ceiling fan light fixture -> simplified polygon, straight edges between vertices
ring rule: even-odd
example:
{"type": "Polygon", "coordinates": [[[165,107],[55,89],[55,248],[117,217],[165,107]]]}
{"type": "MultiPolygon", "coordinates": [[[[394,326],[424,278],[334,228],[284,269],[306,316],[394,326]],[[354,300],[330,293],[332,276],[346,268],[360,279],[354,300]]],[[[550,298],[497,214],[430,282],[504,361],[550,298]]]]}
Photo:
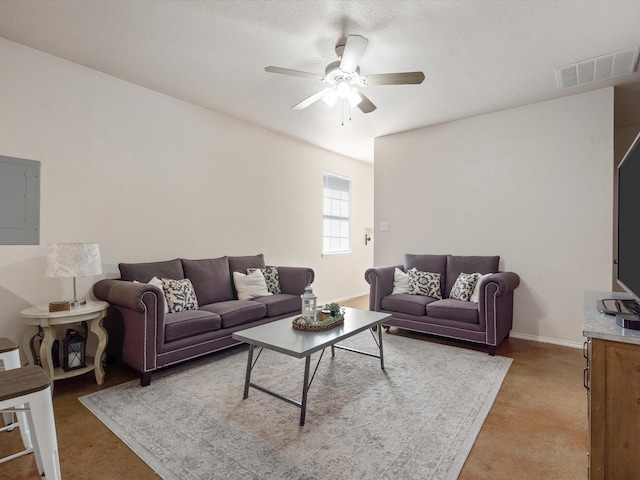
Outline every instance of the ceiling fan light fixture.
{"type": "Polygon", "coordinates": [[[324,75],[320,75],[296,70],[272,66],[265,67],[265,71],[279,74],[306,78],[318,81],[326,85],[326,88],[315,93],[293,106],[293,110],[301,110],[321,99],[331,108],[341,99],[341,107],[346,107],[347,101],[352,109],[357,106],[364,114],[372,113],[377,108],[359,87],[371,85],[400,85],[421,84],[426,77],[422,71],[375,74],[361,76],[359,63],[367,48],[368,40],[360,35],[347,35],[345,40],[336,46],[336,53],[339,60],[330,63],[326,66],[324,75]]]}
{"type": "Polygon", "coordinates": [[[337,93],[332,89],[331,89],[324,95],[323,100],[327,106],[332,107],[336,104],[338,97],[337,93]]]}
{"type": "Polygon", "coordinates": [[[350,93],[347,98],[347,99],[349,103],[352,108],[356,106],[362,102],[362,98],[355,90],[351,89],[350,93]]]}
{"type": "Polygon", "coordinates": [[[347,99],[352,91],[352,90],[349,84],[346,80],[341,80],[337,83],[336,87],[336,91],[338,98],[345,99],[347,99]]]}

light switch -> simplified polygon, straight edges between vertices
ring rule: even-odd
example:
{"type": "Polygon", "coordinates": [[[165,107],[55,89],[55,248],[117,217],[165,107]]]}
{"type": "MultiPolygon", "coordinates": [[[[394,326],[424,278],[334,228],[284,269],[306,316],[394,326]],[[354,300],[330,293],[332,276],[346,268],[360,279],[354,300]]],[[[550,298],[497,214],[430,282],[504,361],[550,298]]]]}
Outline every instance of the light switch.
{"type": "Polygon", "coordinates": [[[380,225],[381,231],[389,231],[389,222],[385,221],[382,221],[380,225]]]}

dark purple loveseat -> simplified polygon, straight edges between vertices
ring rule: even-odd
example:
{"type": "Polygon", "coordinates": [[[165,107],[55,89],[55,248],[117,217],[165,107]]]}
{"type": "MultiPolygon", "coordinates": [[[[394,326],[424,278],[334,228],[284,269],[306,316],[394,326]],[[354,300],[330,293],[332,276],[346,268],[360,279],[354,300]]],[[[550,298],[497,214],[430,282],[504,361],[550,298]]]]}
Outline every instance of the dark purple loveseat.
{"type": "Polygon", "coordinates": [[[121,278],[101,280],[94,285],[93,290],[96,297],[110,304],[104,323],[109,335],[108,353],[141,373],[141,383],[144,387],[150,383],[152,373],[157,369],[232,346],[239,343],[231,337],[236,331],[301,313],[301,295],[314,278],[314,270],[304,267],[276,266],[281,293],[244,300],[238,300],[232,272],[247,273],[248,268],[265,268],[264,258],[261,254],[256,256],[226,257],[197,260],[179,259],[147,263],[119,263],[121,278]],[[191,281],[198,301],[198,309],[165,313],[164,295],[160,288],[147,283],[154,277],[181,280],[187,278],[191,281]]]}
{"type": "Polygon", "coordinates": [[[497,345],[508,336],[512,327],[513,309],[513,292],[520,282],[519,276],[512,272],[498,272],[500,256],[476,256],[422,255],[406,254],[404,265],[381,266],[368,269],[365,273],[365,279],[370,285],[370,310],[388,313],[393,316],[384,325],[456,339],[469,341],[486,345],[490,355],[495,355],[497,345]],[[440,274],[440,282],[441,300],[427,296],[404,293],[393,293],[395,267],[407,273],[412,267],[419,271],[436,273],[440,274]],[[471,273],[492,274],[482,279],[479,285],[479,297],[477,303],[449,298],[450,293],[460,273],[471,273]]]}

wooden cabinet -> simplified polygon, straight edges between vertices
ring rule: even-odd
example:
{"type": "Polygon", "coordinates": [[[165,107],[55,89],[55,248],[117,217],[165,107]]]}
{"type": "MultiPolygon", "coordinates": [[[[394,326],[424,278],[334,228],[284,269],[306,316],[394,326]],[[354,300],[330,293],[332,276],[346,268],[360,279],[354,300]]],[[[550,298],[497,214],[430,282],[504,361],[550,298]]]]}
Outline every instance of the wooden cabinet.
{"type": "Polygon", "coordinates": [[[591,338],[588,346],[589,446],[589,479],[608,479],[615,480],[636,479],[640,477],[640,345],[591,338]]]}
{"type": "Polygon", "coordinates": [[[588,396],[588,425],[589,480],[634,480],[640,478],[640,331],[625,329],[616,324],[615,317],[599,313],[596,306],[598,298],[624,298],[621,293],[605,292],[585,292],[583,334],[588,338],[584,348],[587,361],[584,378],[588,396]]]}

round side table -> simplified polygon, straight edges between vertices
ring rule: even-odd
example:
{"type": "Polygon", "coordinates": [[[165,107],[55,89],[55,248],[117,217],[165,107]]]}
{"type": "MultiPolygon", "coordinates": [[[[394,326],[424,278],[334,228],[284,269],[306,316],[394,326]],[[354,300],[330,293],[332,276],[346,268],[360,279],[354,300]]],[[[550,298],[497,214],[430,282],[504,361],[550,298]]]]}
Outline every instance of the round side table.
{"type": "Polygon", "coordinates": [[[74,377],[94,370],[97,384],[101,385],[104,380],[104,372],[101,359],[107,344],[108,338],[107,332],[102,326],[102,320],[106,315],[108,303],[103,301],[87,301],[86,305],[76,307],[66,311],[50,312],[48,304],[30,307],[20,311],[19,315],[29,327],[23,338],[23,349],[27,356],[30,365],[37,365],[31,347],[31,339],[42,330],[43,337],[39,350],[40,363],[43,369],[50,379],[52,391],[55,380],[74,377]],[[93,356],[85,354],[86,366],[67,371],[60,367],[54,368],[52,357],[52,345],[56,338],[56,326],[66,326],[84,322],[88,322],[87,334],[92,333],[96,336],[98,341],[96,350],[93,356]]]}

